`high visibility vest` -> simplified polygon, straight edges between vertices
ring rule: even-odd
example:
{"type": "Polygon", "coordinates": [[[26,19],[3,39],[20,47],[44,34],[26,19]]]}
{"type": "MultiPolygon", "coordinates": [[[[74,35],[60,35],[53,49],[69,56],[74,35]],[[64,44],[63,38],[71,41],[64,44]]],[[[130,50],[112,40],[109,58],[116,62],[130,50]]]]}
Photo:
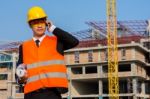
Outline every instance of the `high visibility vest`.
{"type": "Polygon", "coordinates": [[[29,40],[24,42],[23,45],[23,63],[27,65],[27,71],[28,77],[27,82],[24,87],[24,93],[28,93],[44,87],[55,87],[64,88],[68,88],[68,82],[67,78],[66,67],[64,63],[64,56],[58,53],[56,49],[57,45],[57,37],[53,36],[46,36],[41,43],[39,47],[37,47],[34,41],[35,40],[29,40]]]}

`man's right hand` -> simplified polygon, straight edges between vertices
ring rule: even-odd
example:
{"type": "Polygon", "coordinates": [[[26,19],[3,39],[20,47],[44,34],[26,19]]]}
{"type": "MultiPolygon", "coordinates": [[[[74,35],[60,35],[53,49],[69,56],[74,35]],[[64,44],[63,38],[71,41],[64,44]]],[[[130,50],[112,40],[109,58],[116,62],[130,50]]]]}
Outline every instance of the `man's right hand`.
{"type": "Polygon", "coordinates": [[[19,78],[18,81],[19,84],[23,84],[27,82],[27,77],[24,76],[24,77],[19,78]]]}

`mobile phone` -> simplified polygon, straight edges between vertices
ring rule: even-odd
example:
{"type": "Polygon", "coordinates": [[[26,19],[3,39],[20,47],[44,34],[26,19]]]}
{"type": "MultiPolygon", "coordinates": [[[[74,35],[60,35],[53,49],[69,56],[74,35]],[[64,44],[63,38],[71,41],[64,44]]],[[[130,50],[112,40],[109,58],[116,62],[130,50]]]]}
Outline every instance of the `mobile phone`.
{"type": "Polygon", "coordinates": [[[49,21],[46,22],[47,30],[49,33],[49,29],[51,25],[51,22],[49,21]]]}

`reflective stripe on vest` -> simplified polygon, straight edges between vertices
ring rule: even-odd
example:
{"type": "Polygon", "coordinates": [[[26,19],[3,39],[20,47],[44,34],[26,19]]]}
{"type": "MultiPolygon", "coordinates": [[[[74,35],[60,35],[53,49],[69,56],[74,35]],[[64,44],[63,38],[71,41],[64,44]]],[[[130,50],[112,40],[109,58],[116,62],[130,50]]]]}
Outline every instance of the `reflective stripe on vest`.
{"type": "Polygon", "coordinates": [[[41,66],[46,66],[59,64],[62,65],[60,64],[64,65],[65,64],[63,60],[48,60],[50,61],[37,62],[32,64],[28,64],[27,67],[27,69],[30,69],[35,68],[41,66]]]}
{"type": "Polygon", "coordinates": [[[49,73],[44,73],[39,75],[33,76],[28,78],[27,83],[33,82],[41,79],[48,78],[67,78],[67,74],[66,73],[56,72],[51,72],[49,73]]]}

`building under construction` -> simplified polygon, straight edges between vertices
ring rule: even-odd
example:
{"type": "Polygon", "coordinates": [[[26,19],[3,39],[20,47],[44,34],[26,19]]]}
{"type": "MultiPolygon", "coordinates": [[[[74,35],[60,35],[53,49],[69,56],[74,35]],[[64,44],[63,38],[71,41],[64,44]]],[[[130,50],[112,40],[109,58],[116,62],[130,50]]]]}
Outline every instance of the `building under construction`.
{"type": "MultiPolygon", "coordinates": [[[[109,99],[108,88],[109,90],[108,81],[108,54],[107,50],[108,48],[107,44],[106,21],[101,21],[99,22],[86,22],[86,24],[90,26],[90,29],[74,33],[73,35],[77,37],[80,41],[79,45],[75,48],[65,51],[65,60],[67,67],[68,71],[69,89],[68,93],[62,95],[64,99],[109,99]]],[[[150,99],[150,35],[149,20],[131,20],[129,21],[117,21],[118,39],[118,67],[119,89],[119,99],[150,99]]],[[[16,83],[15,78],[15,74],[16,62],[18,58],[18,47],[22,42],[9,42],[0,44],[0,99],[23,99],[23,94],[19,87],[16,83]]]]}

